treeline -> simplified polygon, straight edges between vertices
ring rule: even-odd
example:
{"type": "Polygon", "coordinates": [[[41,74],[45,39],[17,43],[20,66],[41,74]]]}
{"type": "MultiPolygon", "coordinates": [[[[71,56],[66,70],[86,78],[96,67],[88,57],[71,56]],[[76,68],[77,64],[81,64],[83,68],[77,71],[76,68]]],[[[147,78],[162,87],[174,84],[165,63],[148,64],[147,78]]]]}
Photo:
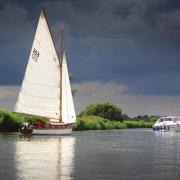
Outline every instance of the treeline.
{"type": "Polygon", "coordinates": [[[152,128],[152,126],[158,117],[156,116],[146,116],[148,115],[139,116],[132,118],[125,114],[123,114],[121,109],[120,108],[109,103],[96,103],[88,106],[81,112],[77,118],[77,122],[74,126],[74,130],[96,130],[115,129],[135,128],[152,128]]]}
{"type": "Polygon", "coordinates": [[[78,131],[87,130],[102,130],[115,129],[119,129],[136,128],[152,128],[153,122],[148,122],[141,120],[137,121],[131,120],[118,121],[113,121],[96,116],[82,116],[77,118],[77,122],[74,124],[73,129],[78,131]]]}
{"type": "MultiPolygon", "coordinates": [[[[115,129],[136,128],[151,128],[154,123],[158,117],[156,116],[150,116],[150,117],[146,115],[142,116],[138,116],[134,118],[131,118],[124,114],[122,114],[122,110],[120,108],[109,103],[96,103],[88,106],[77,116],[77,120],[75,124],[73,126],[73,130],[75,131],[90,130],[98,130],[115,129]]],[[[25,122],[47,121],[49,120],[45,118],[39,118],[39,117],[23,115],[13,112],[6,110],[0,110],[0,131],[9,131],[7,132],[14,131],[18,131],[20,127],[22,127],[25,122]]]]}

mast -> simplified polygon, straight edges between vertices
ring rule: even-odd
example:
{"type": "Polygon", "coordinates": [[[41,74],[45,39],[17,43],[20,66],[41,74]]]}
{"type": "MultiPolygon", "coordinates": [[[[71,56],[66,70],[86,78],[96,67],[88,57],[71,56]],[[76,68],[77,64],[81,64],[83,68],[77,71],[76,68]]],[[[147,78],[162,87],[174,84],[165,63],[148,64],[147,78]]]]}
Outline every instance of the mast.
{"type": "Polygon", "coordinates": [[[62,65],[64,50],[64,37],[63,26],[61,26],[61,37],[60,52],[60,123],[62,123],[62,65]]]}

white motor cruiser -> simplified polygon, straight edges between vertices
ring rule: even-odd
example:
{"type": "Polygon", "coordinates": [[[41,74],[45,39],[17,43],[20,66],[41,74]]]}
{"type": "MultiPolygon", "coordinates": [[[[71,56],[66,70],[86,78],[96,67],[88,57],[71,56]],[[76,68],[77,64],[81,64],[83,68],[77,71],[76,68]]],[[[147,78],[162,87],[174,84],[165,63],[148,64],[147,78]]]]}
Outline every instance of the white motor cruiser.
{"type": "Polygon", "coordinates": [[[180,117],[176,116],[164,116],[158,119],[157,120],[153,126],[153,130],[158,131],[173,131],[177,132],[179,131],[180,133],[180,117]]]}

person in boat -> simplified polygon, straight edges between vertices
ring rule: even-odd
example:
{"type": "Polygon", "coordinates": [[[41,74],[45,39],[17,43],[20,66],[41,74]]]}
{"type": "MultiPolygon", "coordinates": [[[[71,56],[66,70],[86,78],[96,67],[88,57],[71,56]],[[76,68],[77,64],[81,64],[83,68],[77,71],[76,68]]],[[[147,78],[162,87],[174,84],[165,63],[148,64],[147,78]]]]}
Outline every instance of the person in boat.
{"type": "Polygon", "coordinates": [[[23,128],[21,129],[27,129],[32,127],[30,123],[31,122],[25,122],[23,128]]]}
{"type": "Polygon", "coordinates": [[[27,135],[31,134],[33,131],[32,126],[29,122],[25,122],[24,125],[20,130],[21,133],[27,135]]]}

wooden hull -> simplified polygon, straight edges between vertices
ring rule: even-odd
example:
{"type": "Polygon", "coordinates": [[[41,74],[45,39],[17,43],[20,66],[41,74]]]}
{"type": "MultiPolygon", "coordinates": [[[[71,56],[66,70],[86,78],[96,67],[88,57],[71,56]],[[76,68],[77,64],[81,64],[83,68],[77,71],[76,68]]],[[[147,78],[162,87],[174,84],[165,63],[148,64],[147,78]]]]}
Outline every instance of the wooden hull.
{"type": "Polygon", "coordinates": [[[32,134],[33,130],[34,129],[28,128],[23,128],[19,130],[21,131],[20,132],[25,135],[27,135],[32,134]]]}
{"type": "Polygon", "coordinates": [[[25,135],[68,135],[72,133],[72,128],[53,128],[55,129],[51,128],[47,128],[37,129],[28,128],[24,129],[20,129],[20,132],[25,135]]]}
{"type": "Polygon", "coordinates": [[[32,125],[29,125],[29,127],[24,127],[19,131],[23,134],[42,135],[67,135],[71,134],[72,130],[71,124],[62,124],[54,122],[48,123],[50,122],[36,122],[32,125]]]}

